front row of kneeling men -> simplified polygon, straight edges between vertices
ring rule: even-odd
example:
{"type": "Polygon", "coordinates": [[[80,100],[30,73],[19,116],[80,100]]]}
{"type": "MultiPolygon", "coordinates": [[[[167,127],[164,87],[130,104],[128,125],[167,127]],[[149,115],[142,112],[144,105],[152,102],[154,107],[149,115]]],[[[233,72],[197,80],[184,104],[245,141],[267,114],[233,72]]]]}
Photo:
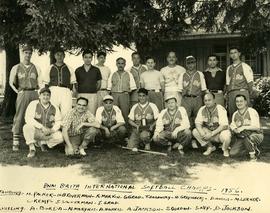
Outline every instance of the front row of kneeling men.
{"type": "MultiPolygon", "coordinates": [[[[206,147],[206,151],[202,154],[208,155],[217,149],[212,143],[219,143],[225,157],[234,156],[247,151],[251,160],[256,160],[256,157],[259,153],[258,145],[263,141],[263,134],[260,127],[259,116],[257,112],[252,108],[248,106],[245,95],[237,95],[235,99],[238,110],[233,114],[232,120],[230,126],[225,108],[215,103],[215,95],[207,92],[204,96],[204,105],[199,110],[195,120],[195,127],[192,131],[187,113],[184,107],[178,106],[177,99],[173,96],[168,96],[165,100],[166,108],[160,112],[155,104],[148,101],[148,90],[142,88],[138,90],[138,103],[131,108],[128,118],[131,129],[131,133],[126,146],[136,152],[139,148],[147,150],[151,150],[151,143],[166,147],[169,151],[173,149],[177,149],[181,155],[184,155],[184,149],[191,141],[193,136],[199,142],[202,147],[206,147]]],[[[113,104],[114,98],[109,95],[105,96],[103,100],[103,106],[98,108],[95,116],[87,110],[88,100],[82,97],[78,98],[76,105],[70,112],[68,112],[62,121],[59,110],[50,103],[51,90],[46,87],[39,91],[39,100],[32,101],[27,108],[25,118],[26,123],[23,129],[25,139],[30,151],[27,157],[34,157],[36,153],[36,146],[40,146],[42,151],[46,151],[47,146],[50,148],[65,141],[65,151],[67,155],[71,155],[78,154],[83,156],[87,155],[85,151],[89,143],[99,143],[104,140],[123,143],[128,134],[125,122],[121,111],[117,106],[113,104]]]]}

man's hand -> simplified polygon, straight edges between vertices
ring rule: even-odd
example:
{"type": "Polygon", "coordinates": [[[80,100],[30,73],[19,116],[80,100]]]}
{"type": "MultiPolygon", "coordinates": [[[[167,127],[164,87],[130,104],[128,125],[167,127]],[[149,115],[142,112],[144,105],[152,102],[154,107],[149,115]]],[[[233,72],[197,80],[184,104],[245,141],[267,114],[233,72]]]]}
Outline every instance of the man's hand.
{"type": "Polygon", "coordinates": [[[82,123],[76,127],[76,131],[79,131],[84,125],[84,123],[82,123]]]}
{"type": "Polygon", "coordinates": [[[49,135],[51,132],[52,131],[48,128],[44,126],[41,128],[42,132],[46,135],[49,135]]]}
{"type": "Polygon", "coordinates": [[[103,130],[105,130],[105,133],[106,137],[110,137],[110,131],[107,127],[103,130]]]}
{"type": "Polygon", "coordinates": [[[72,146],[73,145],[65,145],[67,146],[66,149],[66,155],[74,155],[74,150],[72,146]]]}
{"type": "Polygon", "coordinates": [[[154,125],[150,125],[149,129],[151,133],[152,131],[153,133],[154,127],[154,125]]]}
{"type": "Polygon", "coordinates": [[[243,126],[237,128],[239,134],[240,133],[244,130],[245,130],[245,127],[243,126]]]}
{"type": "Polygon", "coordinates": [[[209,140],[213,135],[212,136],[212,132],[209,132],[205,134],[203,139],[205,140],[209,140]]]}
{"type": "Polygon", "coordinates": [[[154,133],[153,137],[151,138],[155,141],[158,141],[159,139],[159,133],[154,133]]]}
{"type": "Polygon", "coordinates": [[[172,133],[172,138],[175,139],[177,138],[178,131],[176,130],[175,129],[172,133]]]}
{"type": "Polygon", "coordinates": [[[117,127],[116,125],[115,125],[111,127],[110,130],[111,132],[115,130],[117,127]]]}

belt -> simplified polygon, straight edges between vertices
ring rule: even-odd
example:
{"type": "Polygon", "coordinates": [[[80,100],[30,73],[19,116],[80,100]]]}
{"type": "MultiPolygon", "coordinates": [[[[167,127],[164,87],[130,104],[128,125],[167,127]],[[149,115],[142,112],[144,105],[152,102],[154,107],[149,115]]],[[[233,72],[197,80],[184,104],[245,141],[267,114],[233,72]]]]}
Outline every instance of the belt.
{"type": "Polygon", "coordinates": [[[210,92],[215,93],[223,93],[223,90],[209,90],[210,92]]]}
{"type": "Polygon", "coordinates": [[[59,85],[50,85],[48,86],[53,86],[60,87],[69,88],[70,90],[70,87],[62,84],[57,84],[59,85]]]}
{"type": "Polygon", "coordinates": [[[20,90],[22,91],[33,91],[38,89],[36,88],[29,88],[25,89],[20,90]]]}
{"type": "Polygon", "coordinates": [[[160,92],[160,89],[151,89],[149,90],[148,91],[156,92],[160,92]]]}
{"type": "Polygon", "coordinates": [[[200,96],[192,95],[184,95],[184,97],[190,97],[195,98],[200,96]]]}
{"type": "Polygon", "coordinates": [[[106,89],[101,89],[98,91],[109,91],[106,89]]]}
{"type": "Polygon", "coordinates": [[[233,89],[227,92],[240,91],[248,91],[248,89],[242,89],[244,88],[240,89],[233,89]]]}

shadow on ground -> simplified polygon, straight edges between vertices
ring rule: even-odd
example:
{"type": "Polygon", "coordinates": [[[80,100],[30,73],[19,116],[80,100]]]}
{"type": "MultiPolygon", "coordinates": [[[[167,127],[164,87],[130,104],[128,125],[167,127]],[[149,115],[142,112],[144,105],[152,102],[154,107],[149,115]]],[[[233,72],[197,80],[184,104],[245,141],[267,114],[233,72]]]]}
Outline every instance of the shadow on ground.
{"type": "MultiPolygon", "coordinates": [[[[83,158],[72,158],[64,156],[64,146],[58,146],[50,150],[46,153],[43,153],[38,150],[37,155],[34,159],[28,159],[26,156],[28,152],[28,147],[23,143],[19,152],[15,153],[11,151],[12,147],[12,143],[11,122],[5,121],[0,123],[0,164],[5,166],[12,165],[27,165],[33,167],[66,167],[70,165],[81,164],[82,175],[89,175],[97,179],[102,183],[122,183],[122,184],[146,182],[157,184],[184,184],[187,180],[191,178],[191,174],[188,173],[188,169],[200,164],[204,164],[213,165],[217,167],[227,163],[232,166],[240,161],[244,161],[248,158],[232,159],[223,157],[221,150],[214,152],[211,156],[207,157],[202,155],[203,150],[187,150],[185,157],[180,157],[177,152],[170,153],[167,157],[157,155],[141,153],[136,153],[116,147],[112,145],[108,145],[98,149],[91,147],[87,150],[88,156],[83,158]]],[[[261,147],[262,152],[259,161],[264,162],[270,162],[270,132],[266,131],[264,141],[261,147]]]]}

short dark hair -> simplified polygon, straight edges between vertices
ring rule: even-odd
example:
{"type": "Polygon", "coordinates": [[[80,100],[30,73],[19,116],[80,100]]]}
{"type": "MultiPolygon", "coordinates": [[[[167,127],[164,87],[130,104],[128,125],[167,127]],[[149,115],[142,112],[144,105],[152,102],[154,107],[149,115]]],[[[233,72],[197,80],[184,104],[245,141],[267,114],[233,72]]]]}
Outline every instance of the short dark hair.
{"type": "Polygon", "coordinates": [[[117,62],[120,60],[123,60],[126,64],[126,59],[122,58],[124,57],[120,57],[116,59],[116,63],[117,62]]]}
{"type": "Polygon", "coordinates": [[[131,55],[132,58],[134,55],[138,55],[140,58],[140,54],[137,52],[133,52],[131,55]]]}
{"type": "Polygon", "coordinates": [[[210,54],[210,56],[209,54],[207,59],[209,59],[211,57],[215,57],[218,61],[218,56],[214,54],[210,54]]]}
{"type": "Polygon", "coordinates": [[[239,94],[235,96],[235,100],[239,97],[243,97],[245,101],[247,101],[247,97],[243,94],[239,94]]]}
{"type": "Polygon", "coordinates": [[[235,49],[239,52],[241,52],[241,50],[239,46],[230,46],[229,49],[230,52],[231,50],[235,49]]]}
{"type": "Polygon", "coordinates": [[[140,93],[145,93],[143,94],[148,95],[148,90],[144,88],[140,88],[137,93],[139,94],[140,93]]]}
{"type": "Polygon", "coordinates": [[[93,52],[91,50],[87,49],[83,51],[82,54],[83,58],[86,54],[91,54],[91,56],[93,56],[93,52]]]}
{"type": "Polygon", "coordinates": [[[82,97],[78,97],[80,98],[77,98],[76,103],[77,103],[81,100],[87,101],[86,102],[88,106],[88,102],[89,102],[87,98],[82,97]]]}
{"type": "Polygon", "coordinates": [[[64,54],[65,54],[64,49],[60,47],[56,47],[53,52],[55,53],[53,54],[55,54],[59,52],[63,53],[64,54]]]}
{"type": "Polygon", "coordinates": [[[154,62],[156,62],[155,58],[152,56],[147,56],[145,61],[149,60],[150,59],[154,60],[154,62]]]}
{"type": "Polygon", "coordinates": [[[215,94],[213,92],[210,91],[206,92],[203,96],[203,100],[205,97],[205,96],[210,94],[210,96],[211,94],[214,100],[215,98],[215,94]]]}
{"type": "Polygon", "coordinates": [[[98,51],[100,52],[97,52],[97,57],[103,56],[106,57],[107,56],[106,52],[102,51],[98,51]]]}
{"type": "Polygon", "coordinates": [[[170,53],[174,53],[176,57],[176,52],[172,50],[171,50],[167,52],[167,58],[170,53]]]}

